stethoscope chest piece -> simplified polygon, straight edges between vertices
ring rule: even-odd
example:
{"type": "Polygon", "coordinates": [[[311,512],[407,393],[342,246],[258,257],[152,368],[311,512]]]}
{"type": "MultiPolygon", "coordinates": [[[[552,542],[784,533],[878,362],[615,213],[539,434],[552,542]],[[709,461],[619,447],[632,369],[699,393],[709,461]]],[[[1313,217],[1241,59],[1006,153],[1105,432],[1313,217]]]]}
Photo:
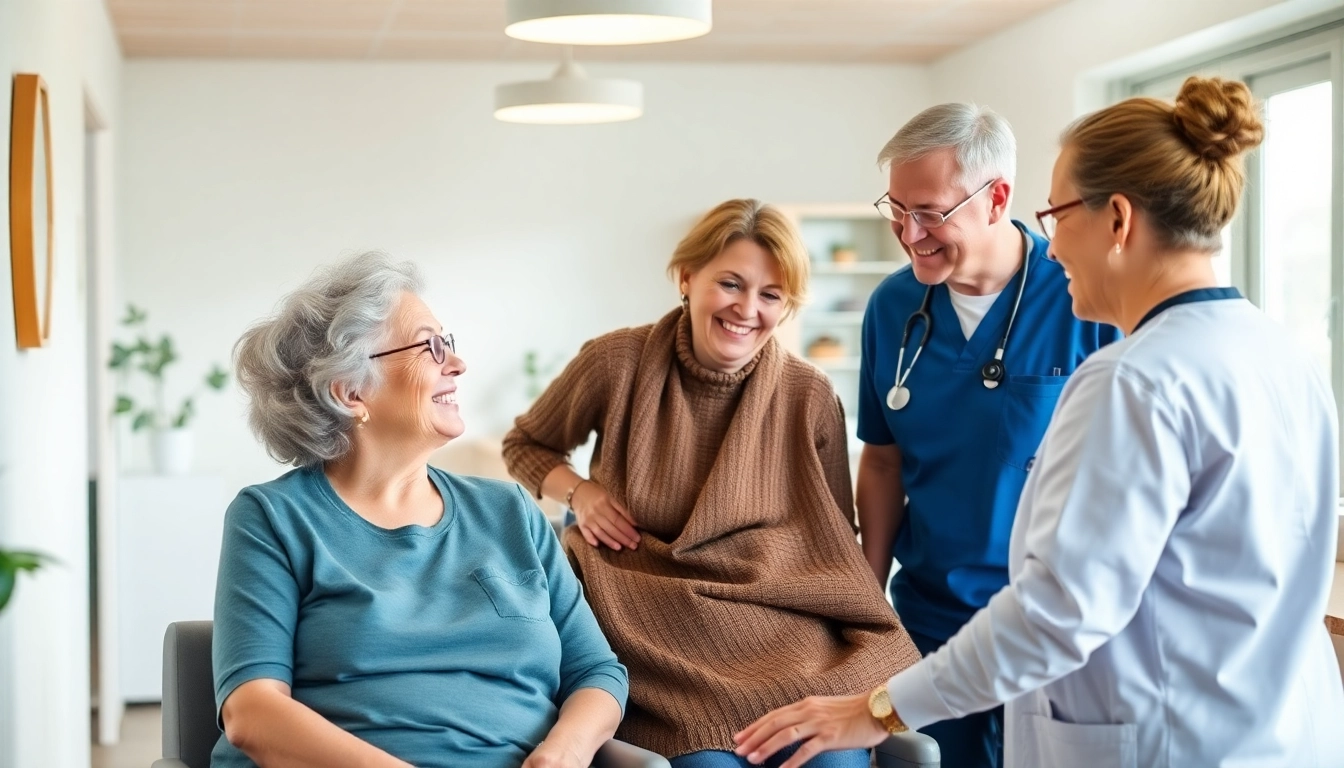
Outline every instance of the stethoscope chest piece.
{"type": "MultiPolygon", "coordinates": [[[[999,359],[995,359],[986,363],[982,368],[981,373],[984,386],[988,389],[993,389],[998,387],[1004,375],[1004,368],[999,359]]],[[[1000,349],[997,354],[1002,356],[1002,349],[1000,349]]]]}
{"type": "Polygon", "coordinates": [[[886,402],[889,408],[895,411],[901,410],[909,403],[911,395],[910,390],[902,386],[893,386],[889,391],[887,395],[886,402]]]}

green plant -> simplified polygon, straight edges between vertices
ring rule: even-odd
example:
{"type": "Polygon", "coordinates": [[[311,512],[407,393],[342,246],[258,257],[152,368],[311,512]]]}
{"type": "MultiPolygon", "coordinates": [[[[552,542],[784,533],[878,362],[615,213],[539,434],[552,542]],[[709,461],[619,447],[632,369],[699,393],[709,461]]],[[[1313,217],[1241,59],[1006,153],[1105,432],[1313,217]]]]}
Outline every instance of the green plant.
{"type": "MultiPolygon", "coordinates": [[[[127,314],[121,321],[122,326],[139,331],[135,344],[125,345],[114,341],[109,367],[120,374],[121,390],[118,394],[114,410],[115,415],[133,414],[132,431],[138,431],[147,427],[157,429],[185,427],[195,414],[195,399],[200,390],[199,386],[184,398],[179,406],[170,412],[167,406],[164,390],[165,369],[179,358],[172,339],[168,334],[161,335],[157,342],[151,341],[146,328],[147,312],[129,304],[127,314]],[[153,400],[148,404],[140,405],[125,391],[131,371],[139,371],[149,376],[153,389],[153,400]]],[[[227,381],[228,373],[216,363],[202,381],[210,390],[221,391],[227,381]]]]}
{"type": "Polygon", "coordinates": [[[524,374],[526,378],[526,393],[529,400],[535,400],[542,393],[545,382],[553,371],[563,362],[563,358],[557,357],[548,365],[542,366],[539,361],[539,353],[534,350],[526,350],[524,357],[524,374]]]}
{"type": "Polygon", "coordinates": [[[43,564],[56,562],[52,557],[37,552],[15,551],[7,551],[0,548],[0,611],[3,611],[12,596],[16,585],[18,573],[21,571],[36,572],[43,564]]]}

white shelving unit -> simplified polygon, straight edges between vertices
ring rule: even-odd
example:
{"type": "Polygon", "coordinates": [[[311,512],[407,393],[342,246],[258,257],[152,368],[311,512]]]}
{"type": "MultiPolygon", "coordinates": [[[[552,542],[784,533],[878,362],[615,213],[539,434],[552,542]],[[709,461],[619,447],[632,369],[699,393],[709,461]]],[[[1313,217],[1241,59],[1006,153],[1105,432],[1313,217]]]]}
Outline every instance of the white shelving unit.
{"type": "Polygon", "coordinates": [[[853,440],[853,420],[857,414],[857,402],[862,318],[869,296],[882,280],[909,261],[888,224],[870,203],[786,205],[780,207],[798,226],[812,259],[811,302],[777,332],[786,347],[814,363],[830,377],[851,422],[849,432],[853,440]],[[822,336],[828,336],[840,343],[842,350],[838,356],[810,358],[807,353],[810,345],[822,336]],[[857,262],[834,262],[831,257],[833,245],[850,245],[857,253],[857,262]]]}

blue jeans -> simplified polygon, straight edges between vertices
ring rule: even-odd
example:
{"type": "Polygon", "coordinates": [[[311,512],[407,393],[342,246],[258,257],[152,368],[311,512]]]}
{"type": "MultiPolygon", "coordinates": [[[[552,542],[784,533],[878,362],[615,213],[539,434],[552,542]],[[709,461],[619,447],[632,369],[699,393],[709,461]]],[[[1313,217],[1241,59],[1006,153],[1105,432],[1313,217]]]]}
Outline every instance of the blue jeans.
{"type": "MultiPolygon", "coordinates": [[[[938,741],[941,753],[941,765],[951,768],[1001,768],[1003,761],[1004,708],[1000,706],[990,710],[970,715],[960,719],[943,721],[918,730],[938,741]]],[[[907,630],[921,655],[928,656],[947,642],[907,630]]]]}
{"type": "MultiPolygon", "coordinates": [[[[731,752],[711,750],[706,750],[682,755],[669,760],[672,768],[756,768],[753,764],[731,752]]],[[[870,756],[868,750],[849,750],[836,752],[827,752],[819,754],[806,763],[806,768],[867,768],[870,764],[870,756]]],[[[785,748],[766,760],[764,764],[768,768],[777,768],[797,750],[797,744],[785,748]]]]}

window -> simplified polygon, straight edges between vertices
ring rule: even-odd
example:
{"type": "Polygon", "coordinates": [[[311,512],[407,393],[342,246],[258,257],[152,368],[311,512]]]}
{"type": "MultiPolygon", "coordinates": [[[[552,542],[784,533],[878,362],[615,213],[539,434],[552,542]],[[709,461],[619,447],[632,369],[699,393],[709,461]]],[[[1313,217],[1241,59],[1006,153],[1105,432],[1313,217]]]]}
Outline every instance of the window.
{"type": "Polygon", "coordinates": [[[1261,147],[1247,158],[1247,189],[1237,216],[1225,233],[1223,252],[1215,263],[1224,282],[1240,288],[1246,296],[1287,329],[1330,379],[1337,403],[1344,403],[1344,181],[1344,29],[1343,18],[1203,62],[1195,62],[1121,84],[1117,95],[1149,95],[1172,99],[1185,78],[1192,74],[1214,75],[1244,80],[1263,105],[1267,135],[1261,147]]]}

